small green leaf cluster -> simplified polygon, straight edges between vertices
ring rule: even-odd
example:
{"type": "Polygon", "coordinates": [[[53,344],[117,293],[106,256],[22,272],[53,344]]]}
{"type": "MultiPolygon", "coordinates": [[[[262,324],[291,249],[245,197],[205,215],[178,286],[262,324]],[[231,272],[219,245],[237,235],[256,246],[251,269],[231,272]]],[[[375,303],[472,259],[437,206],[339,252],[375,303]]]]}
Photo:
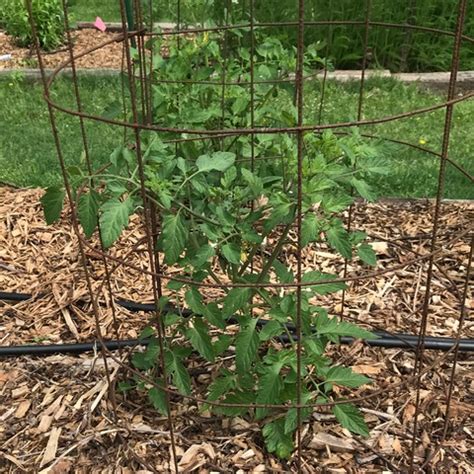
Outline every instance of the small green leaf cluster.
{"type": "MultiPolygon", "coordinates": [[[[156,211],[161,233],[155,242],[165,271],[171,266],[192,284],[168,280],[160,307],[175,307],[175,312],[163,312],[162,322],[166,335],[163,361],[155,332],[148,327],[141,336],[150,339],[146,350],[133,354],[133,365],[155,380],[155,387],[136,377],[122,384],[124,390],[136,389],[146,392],[151,403],[164,415],[169,410],[165,393],[160,389],[165,382],[161,368],[165,366],[169,384],[182,394],[189,395],[195,382],[187,369],[190,358],[216,365],[215,376],[206,393],[210,411],[226,416],[245,416],[260,422],[267,449],[285,459],[292,454],[298,421],[295,404],[315,405],[337,402],[331,410],[341,425],[359,435],[368,435],[368,429],[358,408],[344,399],[355,389],[371,381],[327,357],[328,346],[339,343],[341,337],[372,338],[371,332],[332,316],[316,302],[347,288],[335,275],[311,267],[303,271],[301,292],[291,285],[296,281],[294,262],[298,208],[297,145],[295,135],[263,133],[191,140],[187,134],[142,133],[142,150],[147,202],[156,211]],[[301,324],[301,358],[298,364],[294,327],[301,324]],[[199,285],[208,281],[224,288],[219,291],[207,292],[199,285]],[[286,414],[265,405],[289,405],[286,414]],[[178,309],[186,306],[192,314],[184,318],[178,309]],[[225,406],[255,404],[257,408],[225,406]],[[297,387],[299,375],[301,391],[298,401],[297,387]]],[[[155,58],[155,77],[172,81],[153,85],[154,121],[175,127],[218,128],[257,126],[283,127],[295,124],[294,90],[283,82],[256,84],[253,113],[247,84],[223,88],[207,84],[225,77],[248,82],[250,58],[248,48],[240,47],[238,56],[224,59],[217,39],[203,33],[178,45],[170,42],[170,58],[155,58]],[[200,78],[206,84],[186,84],[186,80],[200,78]],[[275,98],[286,103],[288,107],[274,107],[275,98]]],[[[380,146],[364,139],[356,132],[341,136],[329,132],[304,134],[304,145],[301,246],[324,246],[345,259],[359,259],[363,264],[376,265],[376,257],[363,232],[346,229],[340,216],[358,196],[368,200],[376,199],[366,177],[387,172],[380,146]]],[[[120,238],[133,213],[143,214],[136,150],[121,144],[111,154],[109,168],[90,177],[76,170],[75,206],[85,235],[90,238],[99,228],[103,246],[110,247],[120,238]]],[[[288,76],[296,61],[294,51],[284,49],[276,38],[264,38],[257,46],[254,59],[258,79],[275,79],[288,76]]],[[[60,217],[64,191],[51,187],[42,199],[48,223],[60,217]]],[[[238,46],[249,31],[233,31],[238,46]]],[[[311,418],[312,408],[301,409],[302,422],[311,418]]],[[[317,57],[317,48],[309,48],[311,62],[317,57]]]]}

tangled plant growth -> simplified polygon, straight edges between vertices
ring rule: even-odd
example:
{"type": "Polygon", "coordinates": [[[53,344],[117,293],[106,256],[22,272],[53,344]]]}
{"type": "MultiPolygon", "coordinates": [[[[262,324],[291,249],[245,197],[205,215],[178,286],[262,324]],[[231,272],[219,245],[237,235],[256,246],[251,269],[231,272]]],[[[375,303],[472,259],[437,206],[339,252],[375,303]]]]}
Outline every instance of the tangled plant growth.
{"type": "MultiPolygon", "coordinates": [[[[297,404],[298,370],[296,340],[290,330],[297,325],[297,290],[293,287],[265,287],[270,283],[292,284],[295,280],[295,228],[297,217],[297,144],[294,136],[288,133],[243,135],[167,143],[170,139],[183,138],[187,135],[143,133],[143,161],[145,166],[147,198],[157,210],[162,232],[156,244],[163,257],[164,268],[180,268],[180,276],[197,283],[167,282],[170,297],[161,297],[160,306],[177,308],[162,315],[161,322],[167,336],[164,350],[165,364],[172,386],[182,394],[191,395],[193,380],[187,368],[189,360],[197,358],[219,366],[214,380],[207,390],[207,401],[231,404],[297,404]],[[238,285],[209,295],[199,286],[199,282],[238,285]],[[183,317],[179,308],[186,306],[192,311],[190,317],[183,317]],[[239,327],[234,331],[226,328],[230,320],[239,327]],[[286,343],[275,342],[284,336],[286,343]]],[[[258,126],[281,127],[296,125],[295,91],[291,82],[255,83],[252,112],[249,87],[251,59],[248,47],[243,47],[246,31],[234,31],[237,55],[223,59],[219,40],[204,33],[180,44],[168,39],[169,58],[155,57],[153,78],[170,81],[153,85],[153,122],[172,127],[212,129],[258,126]],[[243,82],[223,88],[219,82],[225,72],[226,80],[243,82]],[[206,82],[199,84],[182,83],[190,79],[206,82]]],[[[375,197],[365,178],[388,170],[383,158],[387,151],[382,143],[367,143],[356,132],[341,136],[328,133],[307,133],[304,138],[302,246],[324,243],[346,259],[359,259],[363,264],[375,265],[376,257],[363,232],[346,230],[340,217],[357,195],[372,201],[375,197]]],[[[301,313],[301,402],[308,405],[346,399],[352,390],[371,380],[331,360],[327,354],[328,346],[338,343],[340,337],[371,338],[373,334],[355,325],[329,316],[327,310],[316,303],[322,296],[346,289],[346,284],[332,281],[338,276],[307,268],[302,276],[301,313]]],[[[77,185],[81,188],[76,205],[85,236],[91,237],[99,225],[103,246],[111,247],[128,224],[130,214],[142,211],[136,154],[125,143],[112,152],[108,169],[92,176],[81,175],[77,185]]],[[[206,408],[226,416],[248,416],[262,423],[262,433],[268,450],[285,459],[294,450],[294,434],[297,427],[297,409],[291,407],[285,412],[267,408],[239,408],[210,405],[206,408]]],[[[133,366],[156,380],[156,386],[150,386],[139,377],[123,382],[121,389],[145,391],[154,407],[165,415],[169,410],[165,393],[158,388],[165,382],[160,374],[160,348],[155,329],[147,327],[141,335],[152,340],[145,351],[133,354],[133,366]]],[[[254,60],[256,81],[288,78],[296,66],[296,51],[285,49],[278,40],[258,34],[254,60]]],[[[359,435],[368,435],[368,429],[358,408],[349,402],[332,406],[333,413],[342,426],[359,435]]],[[[63,189],[49,188],[43,199],[47,221],[52,222],[59,217],[64,195],[63,189]]],[[[306,70],[321,62],[316,44],[306,47],[306,70]]],[[[302,409],[302,420],[310,418],[313,409],[302,409]]]]}

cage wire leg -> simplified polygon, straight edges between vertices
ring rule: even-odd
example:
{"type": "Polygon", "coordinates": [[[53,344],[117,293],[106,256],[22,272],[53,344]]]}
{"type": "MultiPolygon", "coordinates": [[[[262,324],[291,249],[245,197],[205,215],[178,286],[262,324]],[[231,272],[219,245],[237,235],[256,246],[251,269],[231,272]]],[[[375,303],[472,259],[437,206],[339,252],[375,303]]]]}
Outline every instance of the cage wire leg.
{"type": "MultiPolygon", "coordinates": [[[[79,87],[75,59],[73,49],[73,45],[70,28],[68,8],[65,0],[62,0],[64,16],[64,21],[67,39],[67,47],[70,59],[72,80],[77,109],[78,112],[83,113],[83,108],[79,87]]],[[[103,254],[101,257],[104,268],[107,291],[111,307],[113,325],[117,340],[119,339],[119,327],[117,319],[115,302],[111,282],[111,274],[108,262],[106,257],[103,254]]],[[[91,179],[91,187],[94,188],[93,168],[91,160],[88,138],[86,131],[84,117],[78,116],[87,170],[91,179]]],[[[100,244],[102,251],[105,252],[105,249],[103,245],[101,225],[99,221],[97,224],[100,244]]],[[[115,395],[112,390],[110,395],[115,401],[115,395]]],[[[96,300],[99,298],[101,291],[97,291],[96,300]]],[[[122,348],[119,348],[119,354],[122,355],[122,348]]],[[[98,305],[98,300],[96,304],[98,305]]]]}
{"type": "Polygon", "coordinates": [[[452,398],[455,382],[455,377],[459,353],[459,344],[464,328],[467,312],[467,299],[471,281],[472,264],[474,244],[474,233],[471,237],[470,250],[467,263],[467,267],[463,291],[461,299],[460,298],[461,304],[459,318],[459,324],[456,339],[454,355],[449,383],[446,405],[446,410],[442,436],[440,446],[446,439],[450,416],[452,398]]]}
{"type": "Polygon", "coordinates": [[[454,391],[456,376],[456,371],[459,355],[459,343],[463,333],[467,312],[467,299],[470,286],[474,245],[474,235],[471,235],[470,250],[468,256],[466,273],[463,288],[462,295],[459,296],[460,308],[458,323],[458,328],[455,339],[454,348],[454,352],[451,369],[450,376],[448,383],[448,392],[446,396],[446,407],[441,438],[438,442],[436,448],[430,452],[426,459],[421,466],[420,470],[425,469],[437,455],[445,442],[447,437],[451,412],[452,397],[454,391]]]}
{"type": "MultiPolygon", "coordinates": [[[[163,377],[164,392],[166,397],[168,425],[170,436],[172,460],[170,462],[176,472],[178,472],[177,454],[176,447],[173,422],[171,412],[170,398],[168,388],[168,381],[167,372],[164,355],[164,341],[165,335],[163,329],[162,315],[160,310],[159,300],[160,286],[161,280],[157,281],[156,275],[157,271],[153,242],[152,227],[150,215],[152,211],[146,193],[144,167],[140,133],[141,129],[137,107],[137,95],[134,72],[131,56],[130,45],[128,41],[128,29],[126,19],[126,13],[124,0],[120,0],[120,9],[122,21],[122,26],[125,37],[125,50],[127,69],[130,86],[131,108],[134,125],[135,150],[139,175],[140,187],[140,193],[144,209],[144,229],[145,233],[148,258],[148,264],[153,276],[151,278],[155,308],[156,326],[158,337],[160,360],[160,364],[163,377]]],[[[158,384],[158,389],[163,389],[158,384]]]]}
{"type": "MultiPolygon", "coordinates": [[[[222,58],[221,85],[221,124],[220,128],[223,129],[225,128],[225,107],[226,87],[227,73],[228,51],[228,31],[227,29],[224,31],[224,35],[222,43],[220,46],[222,53],[222,58]]],[[[222,26],[227,27],[229,23],[229,13],[232,3],[230,0],[225,0],[225,6],[224,22],[222,26]]],[[[225,138],[221,138],[221,150],[225,152],[225,138]]]]}
{"type": "MultiPolygon", "coordinates": [[[[153,121],[152,112],[153,114],[153,91],[152,84],[153,76],[154,54],[154,41],[152,37],[147,44],[149,51],[150,58],[149,65],[149,71],[147,77],[148,99],[148,103],[147,124],[151,125],[153,121]]],[[[148,0],[148,11],[149,21],[148,30],[152,35],[154,31],[154,19],[153,2],[152,0],[148,0]]],[[[145,69],[146,72],[146,66],[145,69]]]]}
{"type": "MultiPolygon", "coordinates": [[[[324,68],[323,72],[323,76],[321,86],[320,98],[316,116],[317,117],[316,121],[318,125],[322,124],[324,104],[325,102],[326,91],[328,72],[328,65],[329,57],[331,53],[332,49],[331,44],[332,30],[333,26],[329,23],[328,28],[327,41],[325,49],[324,68]]],[[[333,11],[331,7],[332,0],[330,0],[329,5],[330,21],[332,21],[333,15],[333,11]]]]}
{"type": "Polygon", "coordinates": [[[452,58],[452,64],[448,92],[443,138],[438,181],[438,187],[434,212],[431,245],[431,256],[428,263],[426,286],[423,303],[422,316],[420,324],[419,339],[414,370],[416,377],[415,385],[416,391],[414,420],[410,459],[410,472],[414,472],[415,468],[415,463],[421,396],[420,398],[421,384],[421,373],[424,362],[425,343],[426,333],[429,316],[429,305],[431,293],[431,287],[434,270],[434,253],[437,247],[440,221],[442,210],[442,201],[445,183],[446,166],[449,149],[454,108],[454,104],[449,103],[455,96],[457,77],[460,64],[460,57],[461,45],[467,7],[467,0],[458,0],[458,10],[452,58]]]}
{"type": "Polygon", "coordinates": [[[297,383],[296,387],[297,407],[297,466],[298,472],[302,472],[302,414],[301,412],[302,376],[302,289],[301,285],[303,269],[303,257],[302,253],[303,247],[302,229],[303,213],[302,207],[303,195],[303,170],[304,148],[304,133],[301,128],[304,123],[304,82],[303,78],[304,70],[304,43],[305,21],[305,0],[299,0],[298,17],[297,63],[296,79],[297,115],[297,124],[298,128],[297,135],[297,212],[297,260],[296,281],[298,285],[296,292],[297,299],[296,310],[297,363],[297,383]]]}
{"type": "MultiPolygon", "coordinates": [[[[91,300],[95,324],[98,338],[104,363],[106,378],[109,389],[112,387],[111,378],[111,374],[107,362],[106,348],[105,347],[100,326],[100,311],[95,297],[91,278],[88,266],[88,259],[81,238],[74,202],[72,190],[70,183],[57,127],[55,113],[49,101],[47,101],[48,114],[54,141],[62,176],[66,194],[71,210],[71,222],[75,233],[78,239],[78,243],[80,259],[84,272],[87,287],[91,300]]],[[[32,0],[26,0],[26,6],[39,66],[45,99],[49,99],[49,92],[44,64],[37,32],[36,24],[32,10],[32,0]]],[[[112,408],[115,417],[117,417],[117,408],[115,404],[115,399],[111,396],[112,408]]]]}
{"type": "MultiPolygon", "coordinates": [[[[148,92],[146,73],[145,44],[145,28],[143,20],[142,1],[134,0],[134,7],[135,17],[134,22],[137,27],[138,34],[137,35],[138,72],[141,111],[141,120],[147,124],[148,111],[149,107],[148,92]]],[[[134,76],[134,80],[136,80],[137,76],[134,76]]]]}

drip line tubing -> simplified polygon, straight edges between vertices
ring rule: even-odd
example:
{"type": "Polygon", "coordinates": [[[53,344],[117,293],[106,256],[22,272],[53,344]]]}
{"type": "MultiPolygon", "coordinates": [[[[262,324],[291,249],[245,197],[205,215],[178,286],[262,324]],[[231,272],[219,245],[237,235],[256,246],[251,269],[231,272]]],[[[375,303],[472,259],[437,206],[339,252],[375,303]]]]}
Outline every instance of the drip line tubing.
{"type": "MultiPolygon", "coordinates": [[[[77,354],[95,351],[100,352],[100,341],[94,341],[92,342],[61,344],[6,346],[0,347],[0,357],[37,356],[47,356],[55,354],[77,354]]],[[[412,350],[416,349],[416,344],[419,336],[402,334],[397,335],[397,338],[387,334],[374,332],[380,339],[367,340],[365,343],[373,347],[392,348],[396,348],[408,350],[412,350]]],[[[455,345],[456,339],[436,337],[425,337],[425,349],[448,351],[455,345]]],[[[140,346],[148,346],[150,339],[127,339],[125,340],[114,340],[104,341],[105,347],[111,351],[122,348],[140,346]]],[[[474,352],[474,339],[464,339],[459,342],[459,351],[466,352],[474,352]]],[[[340,337],[340,344],[350,344],[354,342],[354,339],[350,337],[340,337]]],[[[278,338],[283,342],[288,342],[288,336],[282,336],[278,338]]]]}
{"type": "MultiPolygon", "coordinates": [[[[100,346],[99,340],[91,342],[64,344],[5,346],[0,346],[0,357],[12,357],[26,355],[45,356],[58,353],[67,354],[77,354],[99,350],[100,346]]],[[[383,331],[372,331],[378,338],[364,341],[368,346],[387,348],[397,348],[405,350],[416,350],[419,342],[419,336],[414,334],[390,334],[383,331]]],[[[428,336],[424,338],[424,349],[448,351],[458,342],[455,338],[428,336]]],[[[149,339],[127,339],[125,340],[114,340],[104,341],[105,347],[109,350],[118,350],[119,348],[148,345],[149,339]]],[[[140,312],[138,311],[150,312],[155,310],[155,304],[138,303],[119,299],[115,303],[131,311],[140,312]]],[[[17,301],[26,301],[32,298],[32,295],[22,293],[0,292],[0,300],[17,301]]],[[[474,352],[474,339],[459,339],[459,352],[474,352]]],[[[340,344],[352,344],[355,339],[351,337],[340,337],[340,344]]],[[[281,342],[289,342],[289,336],[283,335],[278,338],[281,342]]],[[[296,339],[293,326],[287,325],[293,339],[296,339]]],[[[192,315],[189,310],[185,310],[180,313],[185,317],[192,315]]],[[[258,326],[263,327],[268,321],[258,320],[258,326]]],[[[231,318],[228,323],[235,323],[238,321],[231,318]]],[[[169,308],[170,312],[174,308],[169,308]]]]}

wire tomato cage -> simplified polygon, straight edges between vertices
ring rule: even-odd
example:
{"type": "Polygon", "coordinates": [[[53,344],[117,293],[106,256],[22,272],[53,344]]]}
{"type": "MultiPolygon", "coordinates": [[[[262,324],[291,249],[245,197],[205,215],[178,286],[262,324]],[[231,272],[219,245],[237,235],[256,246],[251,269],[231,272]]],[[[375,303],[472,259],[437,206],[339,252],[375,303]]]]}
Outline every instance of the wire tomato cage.
{"type": "MultiPolygon", "coordinates": [[[[448,155],[455,106],[474,97],[474,92],[457,95],[456,88],[462,45],[472,46],[474,39],[462,34],[468,7],[468,0],[458,0],[456,31],[446,31],[409,24],[396,24],[371,20],[372,0],[365,0],[365,21],[308,21],[304,0],[297,1],[296,20],[274,23],[256,21],[254,0],[250,0],[242,6],[244,22],[230,24],[232,2],[225,2],[224,21],[216,26],[197,25],[185,26],[180,17],[181,3],[177,2],[177,22],[173,29],[157,30],[154,26],[153,2],[133,2],[134,18],[127,17],[127,2],[119,0],[122,31],[102,43],[79,53],[75,51],[65,2],[64,12],[69,58],[47,77],[34,22],[31,21],[51,124],[67,197],[71,207],[70,218],[78,240],[79,250],[97,329],[96,337],[102,354],[162,393],[168,406],[184,400],[213,407],[289,410],[296,410],[296,449],[291,461],[293,470],[301,471],[306,456],[302,432],[305,409],[320,410],[331,406],[370,400],[388,391],[415,391],[415,397],[408,471],[422,470],[429,465],[447,438],[460,344],[466,321],[470,274],[468,262],[462,289],[456,293],[459,303],[458,328],[450,349],[432,363],[427,362],[426,351],[433,277],[442,270],[440,262],[449,247],[463,239],[470,242],[469,263],[472,258],[473,236],[469,227],[443,241],[440,223],[443,213],[443,194],[447,166],[452,166],[471,183],[474,178],[448,155]],[[336,137],[350,135],[354,129],[367,140],[380,140],[380,136],[364,132],[364,128],[428,114],[438,110],[445,110],[441,150],[437,152],[420,145],[383,136],[383,140],[416,150],[439,161],[438,191],[433,204],[432,231],[423,237],[429,241],[429,250],[423,253],[412,252],[411,257],[398,264],[382,269],[354,271],[347,257],[339,275],[328,279],[305,279],[304,253],[306,244],[303,234],[305,216],[305,168],[308,161],[306,139],[332,131],[336,137]],[[294,272],[291,279],[282,281],[252,279],[222,282],[217,278],[200,279],[165,265],[163,251],[158,245],[163,225],[160,209],[147,192],[147,163],[148,137],[152,134],[178,154],[184,146],[230,147],[244,139],[247,151],[237,158],[257,177],[260,163],[274,158],[259,155],[258,147],[262,136],[287,140],[293,148],[294,193],[287,196],[295,210],[295,218],[289,223],[276,225],[277,231],[291,235],[291,239],[282,239],[279,251],[285,250],[294,272]],[[294,343],[296,390],[293,403],[234,403],[211,400],[199,395],[182,393],[171,385],[165,353],[172,337],[164,324],[163,291],[168,282],[194,289],[212,301],[213,295],[240,289],[247,290],[253,295],[259,292],[294,292],[295,304],[289,341],[294,343]],[[399,383],[370,390],[346,400],[305,402],[304,372],[305,334],[303,316],[306,290],[324,285],[358,284],[379,278],[418,264],[424,265],[424,294],[417,334],[409,342],[416,356],[412,374],[399,383]],[[80,227],[75,193],[64,157],[64,147],[57,130],[56,123],[59,112],[77,117],[83,141],[85,164],[92,183],[100,181],[104,168],[97,169],[93,162],[86,122],[103,123],[123,129],[136,168],[143,237],[128,244],[127,254],[118,257],[109,248],[86,237],[80,227]],[[435,105],[372,119],[363,118],[368,70],[370,32],[373,28],[392,29],[446,36],[452,39],[452,64],[446,100],[435,105]],[[162,382],[141,372],[111,351],[100,328],[102,296],[105,290],[112,302],[118,300],[112,280],[113,275],[120,267],[145,276],[150,283],[153,299],[151,320],[155,328],[158,346],[157,357],[162,382]],[[362,32],[363,42],[361,72],[358,84],[357,119],[326,124],[323,116],[328,78],[328,59],[318,61],[319,71],[307,73],[305,34],[313,29],[349,25],[362,32]],[[123,47],[122,104],[124,120],[89,113],[84,109],[76,61],[119,41],[123,47]],[[174,84],[182,90],[196,86],[212,87],[219,91],[220,105],[214,113],[213,127],[191,126],[192,120],[167,124],[168,116],[157,116],[154,111],[160,86],[174,84]],[[415,454],[419,442],[422,378],[449,357],[451,368],[442,433],[434,443],[437,449],[421,461],[415,454]],[[188,43],[211,36],[218,39],[222,61],[208,62],[209,72],[201,79],[186,77],[164,78],[155,75],[156,61],[165,61],[171,47],[178,58],[188,43]],[[297,33],[293,73],[275,77],[263,77],[255,62],[261,32],[271,32],[283,28],[297,33]],[[259,87],[271,87],[276,84],[291,91],[294,99],[294,122],[285,126],[263,121],[258,114],[257,91],[259,87]],[[50,93],[60,73],[70,67],[75,103],[74,109],[64,106],[50,93]],[[232,88],[238,88],[246,105],[246,120],[239,123],[228,119],[226,101],[232,88]],[[231,50],[243,35],[247,41],[240,51],[247,51],[247,68],[236,75],[232,69],[231,50]],[[320,84],[319,102],[309,122],[305,108],[305,90],[313,80],[320,84]],[[89,264],[90,256],[99,257],[104,269],[99,287],[89,264]],[[146,255],[146,267],[133,259],[138,251],[146,255]]],[[[168,427],[172,453],[170,464],[178,471],[173,413],[168,410],[168,427]]],[[[257,252],[246,257],[245,269],[256,275],[260,269],[257,252]]],[[[356,199],[350,206],[345,219],[345,229],[353,230],[354,213],[360,204],[356,199]]],[[[348,321],[346,293],[332,297],[340,300],[339,318],[348,321]]],[[[190,206],[179,202],[181,210],[191,219],[201,217],[190,206]]],[[[403,246],[406,240],[402,238],[387,239],[389,245],[403,246]]],[[[187,104],[178,98],[177,109],[184,115],[187,104]]],[[[444,273],[450,287],[460,285],[444,273]]],[[[278,244],[276,239],[273,247],[264,250],[271,255],[278,244]]],[[[260,318],[251,309],[250,318],[260,318]]],[[[359,322],[371,327],[370,320],[359,322]]],[[[231,322],[240,324],[238,315],[231,322]]],[[[27,3],[31,19],[31,0],[27,3]]],[[[252,212],[258,204],[250,203],[252,212]]]]}

